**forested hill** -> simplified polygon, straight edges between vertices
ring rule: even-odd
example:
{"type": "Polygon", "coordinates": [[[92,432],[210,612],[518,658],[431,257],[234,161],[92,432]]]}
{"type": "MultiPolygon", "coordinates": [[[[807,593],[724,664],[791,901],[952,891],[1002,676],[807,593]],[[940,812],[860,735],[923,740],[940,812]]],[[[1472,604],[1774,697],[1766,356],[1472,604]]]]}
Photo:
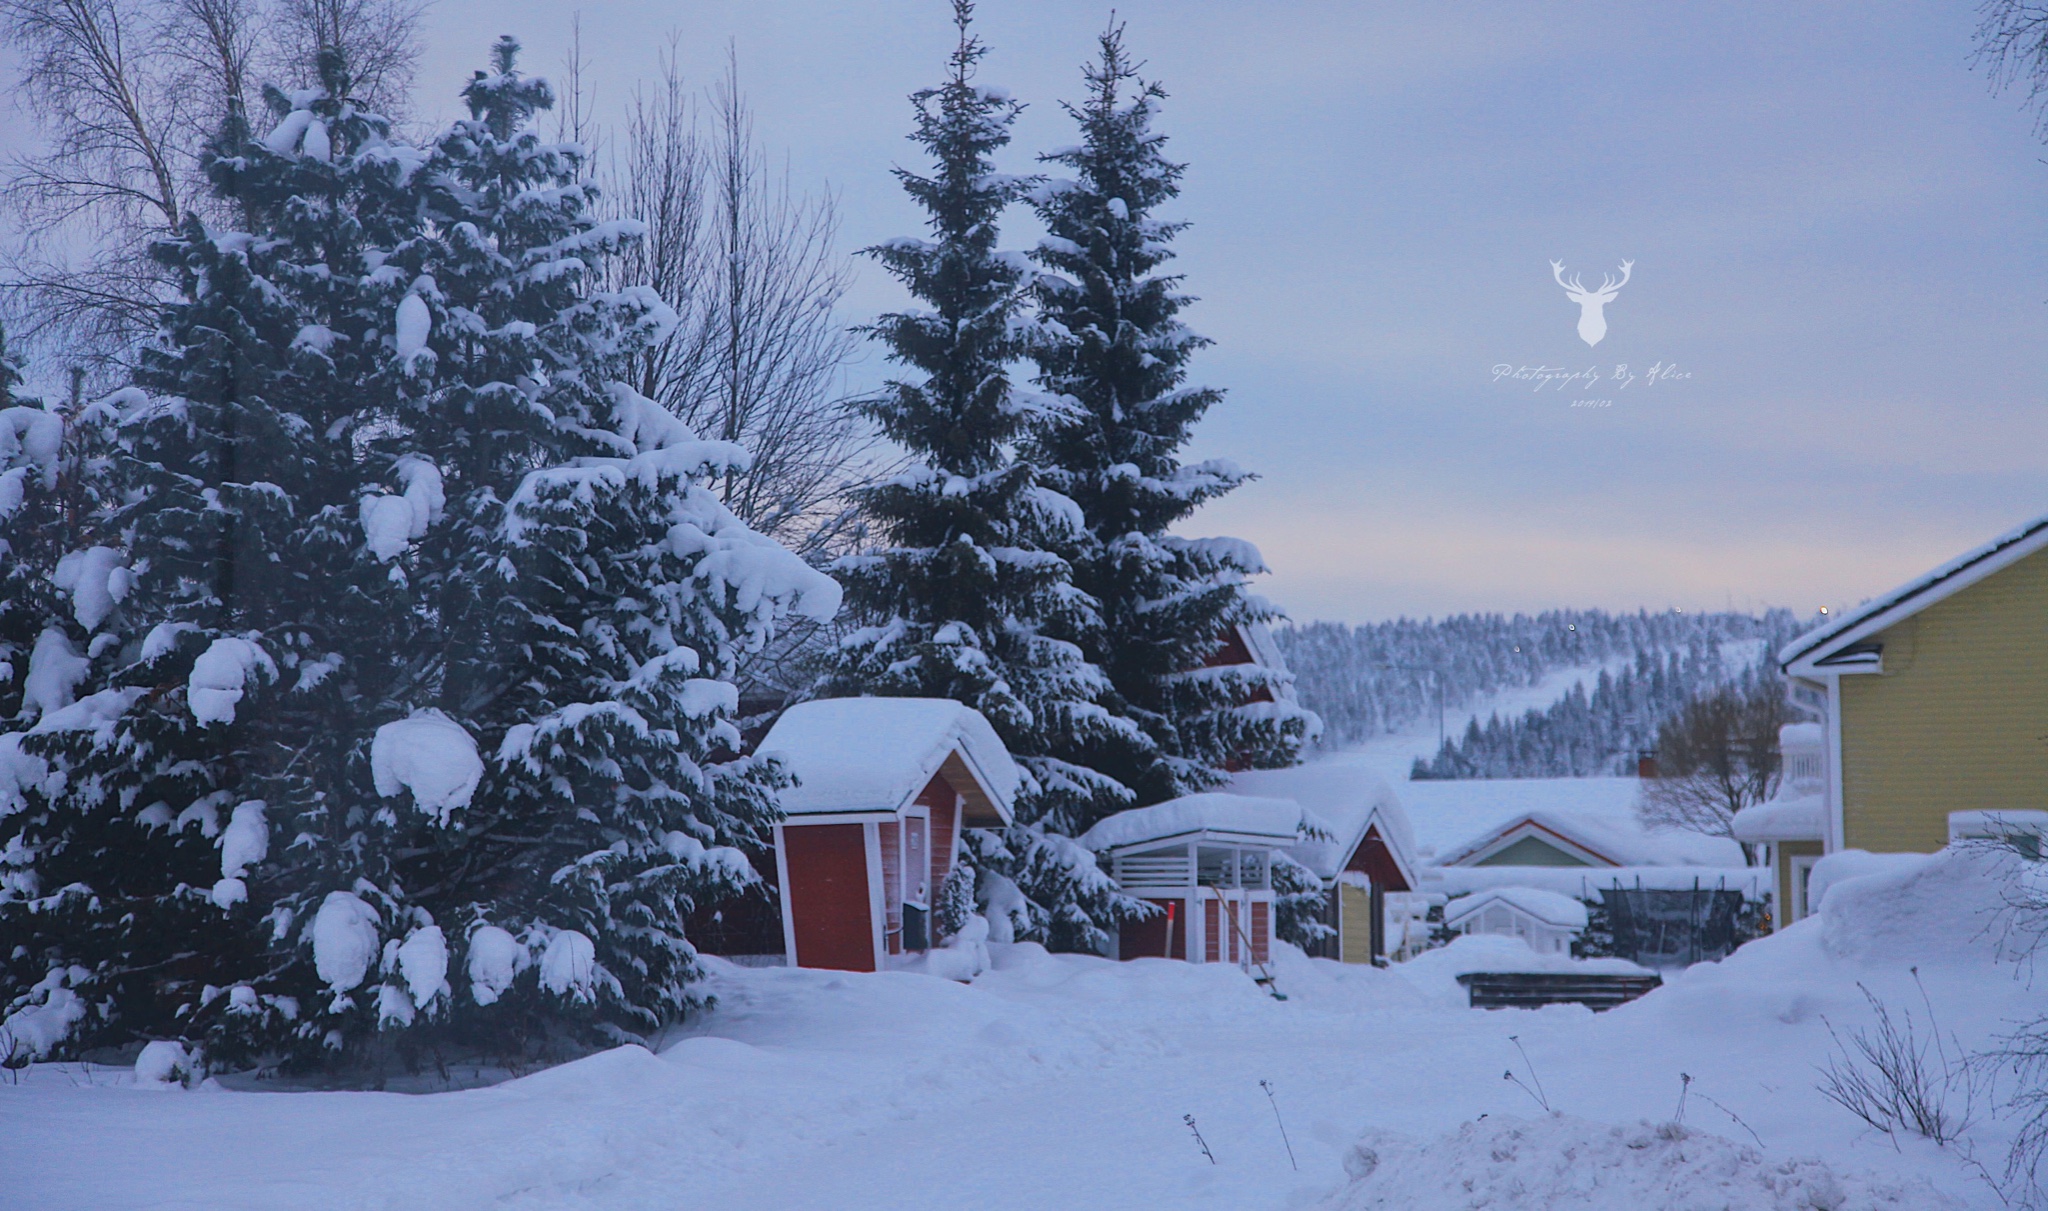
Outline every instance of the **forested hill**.
{"type": "MultiPolygon", "coordinates": [[[[1737,676],[1764,651],[1796,633],[1800,624],[1790,611],[1779,609],[1759,615],[1732,613],[1552,611],[1536,615],[1460,615],[1438,620],[1400,620],[1359,625],[1322,622],[1278,628],[1275,636],[1294,673],[1301,701],[1324,718],[1323,748],[1336,749],[1400,729],[1436,709],[1439,676],[1446,705],[1458,710],[1491,693],[1532,685],[1558,670],[1624,663],[1631,682],[1626,699],[1611,690],[1600,702],[1604,713],[1658,716],[1638,719],[1643,736],[1652,736],[1675,691],[1678,703],[1703,686],[1737,676]]],[[[1589,716],[1600,686],[1580,691],[1589,716]]],[[[1519,776],[1512,773],[1452,773],[1439,776],[1519,776]]],[[[1621,743],[1618,734],[1597,743],[1621,743]]]]}

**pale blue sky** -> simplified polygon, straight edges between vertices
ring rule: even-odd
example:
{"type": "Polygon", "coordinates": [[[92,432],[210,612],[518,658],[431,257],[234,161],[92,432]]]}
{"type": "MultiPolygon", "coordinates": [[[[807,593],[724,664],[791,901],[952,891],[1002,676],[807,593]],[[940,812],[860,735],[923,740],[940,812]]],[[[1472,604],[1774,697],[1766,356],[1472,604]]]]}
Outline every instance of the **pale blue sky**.
{"type": "MultiPolygon", "coordinates": [[[[1172,93],[1161,124],[1190,168],[1177,214],[1196,224],[1180,242],[1198,329],[1218,341],[1198,362],[1198,378],[1230,392],[1200,433],[1196,454],[1232,456],[1263,476],[1188,528],[1256,540],[1275,569],[1266,591],[1303,620],[1522,608],[1846,604],[2048,509],[2048,304],[2043,152],[2025,115],[1969,68],[1974,3],[1460,5],[1123,2],[1130,42],[1172,93]],[[1644,367],[1673,362],[1693,377],[1624,391],[1537,393],[1491,380],[1495,364],[1644,367]],[[1550,278],[1553,257],[1594,279],[1626,257],[1637,263],[1597,350],[1578,341],[1576,308],[1550,278]]],[[[708,81],[732,38],[767,142],[786,150],[796,177],[839,192],[848,249],[918,227],[887,168],[914,159],[905,93],[938,79],[951,36],[942,0],[817,3],[593,3],[580,9],[604,111],[655,68],[655,48],[675,29],[692,79],[708,81]]],[[[982,78],[1031,103],[1007,166],[1031,171],[1030,152],[1074,141],[1056,100],[1071,97],[1108,3],[983,0],[980,29],[993,49],[982,78]]],[[[565,3],[440,1],[432,16],[428,96],[447,99],[501,30],[526,41],[530,70],[556,70],[573,10],[565,3]]],[[[890,281],[866,265],[847,304],[850,321],[901,301],[890,281]]]]}

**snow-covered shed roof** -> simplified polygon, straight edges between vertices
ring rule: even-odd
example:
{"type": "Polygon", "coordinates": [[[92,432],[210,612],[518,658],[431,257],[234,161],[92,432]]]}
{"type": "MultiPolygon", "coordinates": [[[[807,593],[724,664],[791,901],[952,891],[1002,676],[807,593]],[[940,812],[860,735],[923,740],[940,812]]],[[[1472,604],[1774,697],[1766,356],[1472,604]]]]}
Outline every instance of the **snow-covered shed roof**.
{"type": "Polygon", "coordinates": [[[1781,648],[1777,655],[1780,665],[1790,672],[1830,667],[1842,672],[1852,668],[1877,668],[1876,660],[1867,654],[1849,651],[1860,642],[1935,603],[2048,546],[2048,516],[2040,516],[1889,591],[1876,596],[1802,634],[1781,648]]]}
{"type": "Polygon", "coordinates": [[[796,776],[797,784],[780,793],[782,810],[790,816],[903,809],[940,773],[967,801],[965,821],[970,827],[1008,824],[1020,779],[1018,767],[988,721],[975,709],[949,699],[901,698],[840,698],[799,703],[783,713],[760,744],[757,755],[777,758],[796,776]]]}
{"type": "Polygon", "coordinates": [[[1118,812],[1097,823],[1079,838],[1082,845],[1098,852],[1163,841],[1198,838],[1279,848],[1297,842],[1305,828],[1324,827],[1293,800],[1211,792],[1186,796],[1155,805],[1118,812]]]}
{"type": "Polygon", "coordinates": [[[1732,841],[1679,830],[1650,830],[1634,813],[1641,782],[1633,777],[1591,777],[1587,778],[1435,780],[1404,782],[1399,788],[1423,863],[1449,864],[1455,854],[1467,854],[1529,818],[1537,818],[1548,829],[1600,855],[1604,863],[1625,866],[1697,866],[1727,868],[1743,866],[1742,850],[1732,841]]]}
{"type": "Polygon", "coordinates": [[[1776,798],[1744,808],[1733,816],[1731,831],[1737,841],[1752,843],[1823,839],[1825,800],[1819,793],[1776,798]]]}
{"type": "Polygon", "coordinates": [[[1288,849],[1293,858],[1324,879],[1334,878],[1344,869],[1368,833],[1375,828],[1409,887],[1416,885],[1418,862],[1413,828],[1399,798],[1384,780],[1360,764],[1324,762],[1275,770],[1244,771],[1233,775],[1229,787],[1236,793],[1293,800],[1327,826],[1328,838],[1307,838],[1288,849]]]}
{"type": "Polygon", "coordinates": [[[1473,893],[1446,906],[1444,921],[1449,928],[1494,904],[1504,904],[1544,924],[1559,928],[1584,929],[1588,923],[1587,908],[1577,899],[1552,891],[1520,886],[1504,886],[1473,893]]]}

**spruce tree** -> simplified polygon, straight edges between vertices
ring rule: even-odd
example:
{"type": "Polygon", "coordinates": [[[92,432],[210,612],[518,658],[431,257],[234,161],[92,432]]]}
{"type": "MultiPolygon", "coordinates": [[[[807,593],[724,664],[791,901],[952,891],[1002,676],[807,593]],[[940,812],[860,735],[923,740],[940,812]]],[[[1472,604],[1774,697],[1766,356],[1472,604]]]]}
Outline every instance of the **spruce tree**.
{"type": "Polygon", "coordinates": [[[1075,758],[1132,734],[1099,704],[1108,682],[1067,637],[1088,627],[1095,605],[1072,585],[1069,566],[1054,548],[1073,544],[1079,518],[1071,501],[1044,486],[1038,467],[1015,457],[1015,444],[1046,419],[1044,402],[1012,384],[1010,366],[1026,356],[1028,264],[996,248],[1000,214],[1035,183],[996,172],[992,157],[1007,144],[1021,104],[973,79],[986,48],[969,32],[972,3],[954,0],[958,40],[944,84],[914,93],[915,141],[935,162],[930,176],[898,168],[895,176],[927,214],[930,239],[902,238],[868,250],[924,307],[882,316],[869,330],[887,346],[889,360],[914,372],[865,402],[865,412],[913,458],[907,471],[861,494],[862,507],[887,546],[837,563],[857,628],[843,639],[826,693],[952,697],[985,714],[1027,772],[1016,829],[972,838],[985,876],[1018,882],[1033,904],[1032,933],[1061,948],[1094,948],[1107,940],[1101,927],[1142,908],[1118,893],[1071,837],[1132,799],[1125,785],[1075,758]]]}
{"type": "Polygon", "coordinates": [[[250,230],[212,233],[194,220],[158,253],[184,284],[138,382],[148,401],[125,422],[116,518],[133,584],[93,651],[103,659],[73,704],[13,737],[0,833],[22,877],[0,900],[0,926],[19,939],[0,991],[23,1018],[68,1014],[68,1050],[141,1037],[181,1038],[215,1067],[261,1060],[331,1065],[444,1043],[504,1052],[639,1036],[685,1011],[695,967],[681,924],[693,906],[755,879],[735,845],[760,843],[773,816],[774,770],[739,759],[732,666],[789,609],[829,617],[838,588],[741,524],[698,481],[744,459],[733,446],[700,441],[623,381],[627,358],[674,320],[651,291],[598,292],[591,269],[638,234],[634,223],[599,224],[577,148],[543,143],[532,118],[552,101],[546,83],[518,75],[509,38],[463,93],[470,112],[428,148],[408,146],[351,100],[346,65],[328,55],[319,88],[269,96],[277,126],[260,142],[224,133],[212,174],[250,230]]]}
{"type": "Polygon", "coordinates": [[[1090,754],[1095,766],[1150,803],[1216,786],[1227,768],[1292,765],[1317,726],[1315,716],[1292,705],[1285,673],[1254,662],[1209,667],[1233,629],[1277,618],[1277,611],[1247,590],[1248,578],[1265,570],[1254,547],[1236,539],[1186,539],[1167,532],[1202,505],[1245,483],[1249,475],[1224,459],[1184,465],[1179,456],[1199,419],[1223,397],[1218,389],[1187,384],[1190,357],[1209,342],[1184,326],[1179,314],[1191,302],[1178,275],[1161,272],[1185,223],[1155,218],[1154,211],[1177,196],[1184,166],[1164,157],[1165,137],[1151,129],[1165,90],[1140,78],[1117,25],[1099,36],[1100,60],[1084,68],[1087,99],[1064,107],[1081,128],[1082,144],[1040,158],[1074,174],[1039,186],[1030,199],[1048,232],[1032,255],[1044,268],[1033,285],[1045,333],[1031,345],[1041,387],[1071,405],[1038,428],[1027,453],[1041,465],[1044,481],[1078,504],[1085,524],[1066,554],[1078,588],[1098,602],[1098,614],[1080,634],[1081,646],[1114,686],[1107,702],[1145,741],[1129,744],[1127,730],[1090,754]]]}

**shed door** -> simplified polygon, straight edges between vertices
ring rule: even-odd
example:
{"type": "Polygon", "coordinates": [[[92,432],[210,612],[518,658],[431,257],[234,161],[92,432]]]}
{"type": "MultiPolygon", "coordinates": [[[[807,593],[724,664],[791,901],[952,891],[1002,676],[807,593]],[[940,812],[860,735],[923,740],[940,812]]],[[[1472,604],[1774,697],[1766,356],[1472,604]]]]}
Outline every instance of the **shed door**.
{"type": "Polygon", "coordinates": [[[931,895],[931,865],[928,818],[921,816],[908,816],[904,822],[904,857],[902,865],[903,932],[902,944],[904,951],[921,952],[929,949],[929,914],[931,895]]]}
{"type": "Polygon", "coordinates": [[[876,971],[864,826],[858,823],[820,825],[785,826],[782,835],[789,880],[788,892],[796,954],[792,959],[797,966],[858,971],[876,971]]]}

